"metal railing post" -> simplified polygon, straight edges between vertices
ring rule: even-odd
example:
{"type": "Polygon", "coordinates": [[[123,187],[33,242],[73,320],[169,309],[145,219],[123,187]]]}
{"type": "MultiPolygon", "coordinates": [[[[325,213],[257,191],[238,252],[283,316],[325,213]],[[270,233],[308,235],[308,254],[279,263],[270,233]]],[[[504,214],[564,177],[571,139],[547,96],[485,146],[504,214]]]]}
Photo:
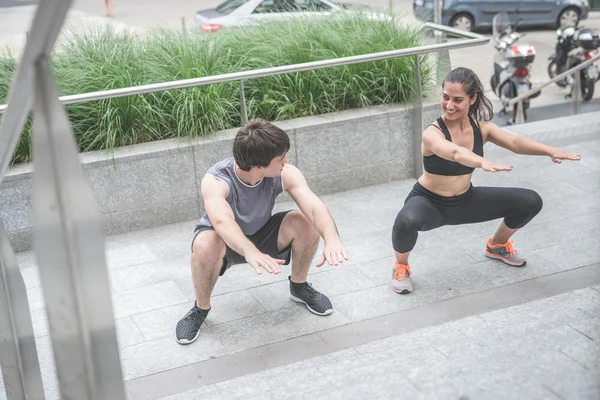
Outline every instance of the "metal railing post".
{"type": "Polygon", "coordinates": [[[515,124],[521,124],[525,123],[525,113],[523,101],[521,98],[518,103],[513,106],[517,108],[515,124]]]}
{"type": "Polygon", "coordinates": [[[414,166],[414,175],[417,179],[423,172],[421,148],[421,140],[423,129],[423,111],[422,88],[419,55],[414,55],[414,66],[413,73],[414,77],[413,100],[413,144],[414,166]]]}
{"type": "Polygon", "coordinates": [[[9,237],[2,223],[0,221],[0,361],[6,394],[8,400],[44,400],[44,394],[29,306],[26,288],[15,257],[10,245],[9,237]]]}
{"type": "Polygon", "coordinates": [[[574,81],[571,94],[572,102],[572,114],[575,115],[579,114],[580,110],[580,104],[582,95],[581,90],[582,86],[581,75],[581,71],[577,71],[574,75],[574,81]]]}
{"type": "Polygon", "coordinates": [[[35,163],[32,194],[33,214],[33,245],[39,264],[40,276],[48,318],[48,322],[62,399],[93,400],[107,399],[124,400],[125,396],[105,254],[103,229],[92,190],[84,175],[66,111],[58,99],[58,90],[47,58],[41,58],[36,64],[34,78],[35,96],[32,140],[35,163]]]}
{"type": "Polygon", "coordinates": [[[241,126],[243,126],[247,123],[248,119],[245,96],[244,81],[240,79],[241,99],[240,111],[241,115],[241,126]]]}

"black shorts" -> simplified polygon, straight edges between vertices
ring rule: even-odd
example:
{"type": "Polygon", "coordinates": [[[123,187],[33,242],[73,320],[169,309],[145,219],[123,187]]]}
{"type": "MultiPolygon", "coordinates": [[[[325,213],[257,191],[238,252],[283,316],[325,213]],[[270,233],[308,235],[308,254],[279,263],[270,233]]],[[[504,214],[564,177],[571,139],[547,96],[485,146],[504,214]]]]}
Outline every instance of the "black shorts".
{"type": "MultiPolygon", "coordinates": [[[[278,248],[278,235],[282,221],[289,211],[283,211],[275,214],[271,216],[265,225],[252,235],[246,236],[260,251],[274,258],[286,260],[284,265],[289,265],[291,258],[291,245],[281,251],[278,248]]],[[[245,263],[246,261],[244,257],[226,245],[226,252],[219,276],[222,276],[227,269],[233,265],[245,263]]],[[[214,227],[196,227],[195,233],[192,242],[192,253],[193,251],[193,243],[199,233],[208,230],[214,230],[214,227]]]]}

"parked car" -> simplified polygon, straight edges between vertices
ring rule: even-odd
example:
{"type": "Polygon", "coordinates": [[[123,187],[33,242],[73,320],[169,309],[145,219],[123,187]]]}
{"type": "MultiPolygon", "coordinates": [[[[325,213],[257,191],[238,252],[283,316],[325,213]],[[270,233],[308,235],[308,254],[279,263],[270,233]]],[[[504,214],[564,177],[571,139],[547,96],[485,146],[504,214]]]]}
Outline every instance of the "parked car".
{"type": "Polygon", "coordinates": [[[379,14],[373,11],[367,6],[352,4],[346,4],[328,0],[227,0],[213,9],[206,9],[196,12],[196,23],[202,32],[214,32],[226,27],[250,26],[269,21],[279,21],[292,18],[303,17],[313,18],[328,17],[343,11],[363,10],[375,18],[385,18],[385,14],[379,14]]]}
{"type": "MultiPolygon", "coordinates": [[[[520,21],[519,26],[552,25],[556,27],[565,26],[575,26],[579,20],[586,19],[590,10],[589,1],[587,0],[485,0],[443,0],[442,24],[463,30],[470,31],[477,28],[486,27],[491,27],[494,15],[501,12],[506,12],[511,21],[520,21]]],[[[413,8],[415,16],[424,21],[433,21],[434,0],[413,0],[413,8]]]]}

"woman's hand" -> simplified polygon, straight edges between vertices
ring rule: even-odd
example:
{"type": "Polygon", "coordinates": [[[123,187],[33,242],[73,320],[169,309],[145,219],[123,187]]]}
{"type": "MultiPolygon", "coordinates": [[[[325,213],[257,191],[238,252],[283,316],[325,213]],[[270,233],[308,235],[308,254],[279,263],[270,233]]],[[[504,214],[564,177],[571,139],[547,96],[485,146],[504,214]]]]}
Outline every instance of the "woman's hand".
{"type": "Polygon", "coordinates": [[[481,167],[484,171],[489,172],[511,171],[514,167],[511,165],[504,165],[492,162],[493,161],[488,160],[484,160],[481,165],[481,167]]]}
{"type": "Polygon", "coordinates": [[[553,148],[549,156],[550,156],[553,162],[556,163],[560,164],[563,160],[570,160],[577,161],[581,158],[579,154],[577,154],[563,150],[555,148],[553,148]]]}

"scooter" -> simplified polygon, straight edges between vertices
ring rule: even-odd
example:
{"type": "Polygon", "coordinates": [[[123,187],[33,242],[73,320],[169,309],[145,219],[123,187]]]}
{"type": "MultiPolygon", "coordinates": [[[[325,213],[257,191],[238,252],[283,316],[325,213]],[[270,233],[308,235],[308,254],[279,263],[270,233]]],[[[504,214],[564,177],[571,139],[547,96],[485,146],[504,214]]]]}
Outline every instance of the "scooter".
{"type": "MultiPolygon", "coordinates": [[[[590,29],[578,29],[574,35],[574,40],[576,47],[569,52],[567,61],[566,70],[574,67],[588,60],[592,59],[600,47],[600,32],[590,29]]],[[[599,79],[599,70],[597,64],[591,64],[579,71],[580,77],[580,87],[583,101],[590,101],[593,97],[596,83],[599,79]]],[[[575,85],[576,80],[574,75],[567,76],[567,82],[571,89],[568,97],[572,96],[573,90],[576,90],[575,85]]]]}
{"type": "MultiPolygon", "coordinates": [[[[577,47],[575,43],[574,36],[577,28],[572,26],[562,27],[556,30],[557,38],[557,42],[555,48],[555,50],[549,58],[548,61],[547,71],[550,78],[552,78],[566,71],[570,52],[577,47]]],[[[563,79],[555,83],[561,87],[565,87],[569,84],[566,79],[563,79]]]]}
{"type": "MultiPolygon", "coordinates": [[[[501,111],[502,115],[506,113],[506,108],[512,99],[532,89],[530,77],[530,68],[536,54],[534,46],[530,44],[526,45],[516,45],[515,43],[524,35],[516,32],[512,29],[508,15],[504,12],[496,14],[493,20],[493,33],[494,45],[496,52],[494,59],[494,69],[490,83],[493,90],[500,99],[503,107],[501,111]]],[[[523,114],[526,120],[527,116],[526,111],[529,107],[531,98],[539,96],[540,91],[531,97],[523,101],[523,114]]],[[[509,122],[510,125],[515,122],[517,113],[516,105],[513,109],[513,118],[509,122]]]]}

